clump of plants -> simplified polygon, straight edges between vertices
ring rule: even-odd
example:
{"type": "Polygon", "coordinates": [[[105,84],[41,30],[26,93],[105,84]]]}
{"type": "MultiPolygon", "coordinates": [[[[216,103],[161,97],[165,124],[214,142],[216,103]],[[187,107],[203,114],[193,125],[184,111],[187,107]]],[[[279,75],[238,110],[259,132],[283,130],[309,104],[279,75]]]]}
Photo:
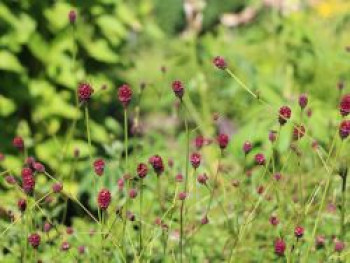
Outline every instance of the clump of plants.
{"type": "MultiPolygon", "coordinates": [[[[21,136],[15,136],[12,144],[21,157],[22,165],[16,169],[0,171],[4,182],[4,191],[14,193],[15,199],[10,210],[1,211],[1,247],[4,260],[28,262],[58,262],[65,258],[72,262],[205,262],[248,262],[259,260],[266,262],[313,262],[334,260],[346,262],[349,254],[348,244],[349,214],[347,203],[347,184],[349,161],[348,146],[350,131],[350,95],[341,88],[338,104],[339,115],[333,120],[336,124],[329,129],[332,134],[330,143],[318,143],[308,125],[313,113],[308,109],[312,99],[306,94],[301,94],[296,101],[276,105],[265,98],[263,89],[258,91],[249,87],[230,68],[230,59],[218,56],[212,60],[212,74],[223,74],[223,78],[232,78],[240,87],[251,104],[261,104],[267,116],[274,116],[274,121],[266,132],[266,141],[257,143],[247,136],[242,144],[240,153],[234,152],[230,146],[235,140],[235,136],[226,131],[219,122],[224,118],[218,113],[214,113],[208,131],[199,125],[191,107],[195,105],[185,82],[181,80],[171,80],[163,91],[154,93],[154,107],[162,98],[163,92],[173,93],[174,112],[177,125],[175,143],[155,147],[162,134],[149,130],[152,136],[141,133],[143,94],[154,87],[144,83],[137,87],[122,83],[115,92],[115,102],[123,108],[123,134],[122,157],[117,167],[110,166],[112,161],[94,155],[91,137],[90,105],[99,92],[105,92],[106,87],[96,88],[88,79],[76,84],[75,106],[84,116],[84,124],[80,126],[74,121],[70,131],[84,127],[88,150],[86,176],[92,190],[90,196],[78,196],[74,194],[69,183],[74,178],[76,161],[79,157],[79,149],[74,150],[68,179],[62,177],[59,171],[53,171],[28,151],[27,143],[21,136]],[[82,214],[68,225],[66,221],[69,207],[74,207],[82,214]],[[288,152],[280,151],[280,144],[288,141],[288,152]],[[107,178],[106,170],[114,170],[107,178]]],[[[77,15],[73,10],[68,15],[71,26],[75,26],[77,15]]],[[[74,137],[74,132],[70,132],[66,144],[74,137]]],[[[1,154],[2,161],[7,154],[1,154]]],[[[63,151],[68,146],[62,145],[63,151]]]]}

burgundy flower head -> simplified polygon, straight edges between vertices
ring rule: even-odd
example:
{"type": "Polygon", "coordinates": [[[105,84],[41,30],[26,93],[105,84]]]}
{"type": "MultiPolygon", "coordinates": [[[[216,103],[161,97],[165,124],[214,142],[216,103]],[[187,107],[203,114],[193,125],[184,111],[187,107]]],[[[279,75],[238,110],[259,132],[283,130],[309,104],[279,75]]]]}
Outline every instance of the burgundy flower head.
{"type": "Polygon", "coordinates": [[[179,182],[183,182],[183,175],[181,174],[177,174],[175,178],[175,181],[181,183],[179,182]]]}
{"type": "Polygon", "coordinates": [[[220,56],[216,56],[213,60],[214,65],[219,69],[224,70],[228,67],[227,66],[226,62],[224,58],[220,56]]]}
{"type": "Polygon", "coordinates": [[[65,242],[62,242],[61,246],[61,250],[64,251],[68,251],[70,249],[70,245],[67,241],[63,241],[65,242]]]}
{"type": "Polygon", "coordinates": [[[45,173],[45,167],[42,163],[38,162],[34,162],[32,163],[32,167],[33,167],[35,171],[43,173],[44,171],[45,173]]]}
{"type": "Polygon", "coordinates": [[[198,183],[205,185],[206,185],[206,183],[208,179],[207,175],[204,173],[199,175],[198,175],[197,179],[198,183]]]}
{"type": "Polygon", "coordinates": [[[341,138],[342,139],[344,140],[345,139],[349,136],[350,132],[350,120],[344,120],[340,123],[339,130],[339,134],[341,138]]]}
{"type": "Polygon", "coordinates": [[[117,182],[119,190],[121,190],[125,187],[124,186],[125,183],[123,178],[120,178],[120,180],[119,178],[117,182]]]}
{"type": "Polygon", "coordinates": [[[95,160],[93,164],[95,173],[99,176],[102,176],[104,172],[105,164],[104,160],[100,158],[100,159],[95,160]]]}
{"type": "Polygon", "coordinates": [[[233,179],[231,183],[233,185],[231,186],[238,187],[239,187],[240,183],[240,181],[236,179],[233,179]]]}
{"type": "Polygon", "coordinates": [[[242,147],[242,149],[246,156],[252,149],[252,145],[251,142],[247,141],[245,141],[242,147]]]}
{"type": "Polygon", "coordinates": [[[22,212],[24,212],[26,210],[27,206],[27,202],[26,200],[21,198],[22,199],[19,199],[17,203],[18,209],[22,212]]]}
{"type": "Polygon", "coordinates": [[[94,90],[90,84],[86,83],[80,83],[78,87],[77,94],[78,92],[78,97],[80,102],[87,102],[89,101],[91,97],[94,92],[94,90]]]}
{"type": "Polygon", "coordinates": [[[282,174],[278,172],[277,171],[274,175],[274,177],[276,181],[280,181],[282,178],[282,174]]]}
{"type": "Polygon", "coordinates": [[[198,153],[193,153],[190,157],[191,165],[192,163],[193,168],[197,169],[200,165],[201,161],[201,155],[198,153]]]}
{"type": "Polygon", "coordinates": [[[132,200],[133,199],[137,197],[137,190],[133,188],[129,190],[129,196],[132,200]]]}
{"type": "Polygon", "coordinates": [[[155,172],[158,176],[162,174],[164,171],[164,166],[162,158],[158,155],[155,155],[149,158],[149,162],[153,168],[155,172]]]}
{"type": "Polygon", "coordinates": [[[178,195],[178,199],[182,201],[186,199],[187,195],[185,192],[180,192],[178,195]]]}
{"type": "Polygon", "coordinates": [[[223,149],[225,149],[227,146],[229,142],[229,138],[227,134],[222,133],[218,135],[217,140],[218,143],[220,148],[223,149]]]}
{"type": "Polygon", "coordinates": [[[294,126],[293,131],[293,138],[294,140],[298,140],[302,138],[305,134],[305,129],[304,125],[301,124],[299,125],[294,126]]]}
{"type": "Polygon", "coordinates": [[[209,219],[208,219],[207,215],[204,215],[201,219],[201,224],[204,225],[208,224],[209,223],[209,219]]]}
{"type": "Polygon", "coordinates": [[[279,121],[280,125],[283,125],[290,119],[291,115],[291,109],[287,106],[282,106],[279,111],[279,121]]]}
{"type": "Polygon", "coordinates": [[[178,80],[174,80],[176,81],[173,81],[172,86],[173,91],[176,96],[180,99],[182,99],[182,98],[184,94],[184,86],[182,82],[178,80]]]}
{"type": "Polygon", "coordinates": [[[301,94],[299,97],[299,105],[301,108],[302,109],[303,109],[307,106],[308,102],[308,98],[307,94],[301,94]]]}
{"type": "Polygon", "coordinates": [[[265,165],[265,161],[266,162],[264,154],[260,153],[259,153],[255,155],[255,163],[258,165],[265,165]]]}
{"type": "Polygon", "coordinates": [[[70,10],[68,14],[68,18],[70,23],[73,24],[77,21],[76,20],[77,15],[75,11],[74,10],[70,10]]]}
{"type": "Polygon", "coordinates": [[[146,164],[144,163],[140,163],[139,165],[138,163],[137,169],[137,173],[139,177],[140,178],[142,179],[146,177],[148,172],[148,168],[146,164]]]}
{"type": "Polygon", "coordinates": [[[324,236],[322,235],[320,235],[316,237],[315,241],[315,245],[317,249],[319,249],[324,248],[326,240],[324,236]]]}
{"type": "Polygon", "coordinates": [[[346,94],[342,97],[339,108],[340,110],[341,115],[343,116],[347,116],[350,112],[350,94],[346,94]]]}
{"type": "Polygon", "coordinates": [[[275,240],[274,246],[275,254],[279,256],[283,256],[285,252],[286,248],[286,244],[283,239],[279,239],[275,240]]]}
{"type": "Polygon", "coordinates": [[[204,143],[204,137],[201,135],[199,135],[195,138],[194,143],[194,144],[197,149],[198,150],[199,150],[203,147],[204,143]]]}
{"type": "Polygon", "coordinates": [[[269,136],[268,136],[271,143],[275,142],[276,140],[276,136],[277,132],[273,130],[272,129],[269,133],[269,136]]]}
{"type": "Polygon", "coordinates": [[[345,243],[339,240],[335,240],[334,243],[334,251],[339,253],[343,251],[345,248],[345,243]]]}
{"type": "Polygon", "coordinates": [[[30,168],[23,168],[22,171],[22,187],[24,191],[28,194],[32,193],[34,189],[35,185],[35,180],[33,176],[32,171],[30,168]]]}
{"type": "Polygon", "coordinates": [[[294,231],[294,233],[297,238],[301,238],[304,234],[304,228],[300,226],[297,226],[294,231]]]}
{"type": "Polygon", "coordinates": [[[269,220],[269,221],[273,226],[277,226],[279,223],[279,218],[278,220],[277,216],[271,216],[269,220]]]}
{"type": "Polygon", "coordinates": [[[74,231],[73,227],[68,227],[66,228],[66,232],[68,235],[72,235],[74,232],[74,231]]]}
{"type": "Polygon", "coordinates": [[[63,188],[63,184],[58,182],[57,182],[53,184],[52,187],[52,191],[55,193],[59,193],[61,192],[63,188]]]}
{"type": "Polygon", "coordinates": [[[110,203],[111,199],[111,194],[109,190],[107,189],[102,189],[98,194],[98,204],[100,208],[100,209],[105,210],[107,209],[110,203]]]}
{"type": "Polygon", "coordinates": [[[131,89],[128,84],[123,84],[123,85],[119,87],[118,94],[119,101],[121,102],[124,107],[127,107],[131,100],[133,94],[131,89]]]}
{"type": "Polygon", "coordinates": [[[135,217],[134,213],[130,212],[132,211],[127,211],[127,214],[126,212],[128,220],[131,221],[135,221],[135,217]]]}
{"type": "Polygon", "coordinates": [[[85,246],[82,245],[78,247],[78,250],[79,254],[84,254],[85,252],[85,246]]]}
{"type": "Polygon", "coordinates": [[[51,230],[52,226],[49,222],[45,222],[43,227],[43,231],[45,232],[49,232],[51,230]]]}
{"type": "Polygon", "coordinates": [[[16,136],[13,140],[13,146],[19,150],[22,151],[24,148],[24,141],[22,137],[18,136],[16,136]]]}
{"type": "Polygon", "coordinates": [[[265,187],[261,185],[257,187],[257,192],[259,195],[263,194],[263,193],[265,189],[263,188],[265,187]]]}
{"type": "Polygon", "coordinates": [[[39,247],[41,240],[41,238],[39,234],[35,233],[31,234],[28,238],[28,241],[33,248],[36,249],[39,247]]]}
{"type": "Polygon", "coordinates": [[[5,177],[5,179],[7,183],[12,185],[16,183],[16,180],[13,176],[9,175],[5,177]]]}

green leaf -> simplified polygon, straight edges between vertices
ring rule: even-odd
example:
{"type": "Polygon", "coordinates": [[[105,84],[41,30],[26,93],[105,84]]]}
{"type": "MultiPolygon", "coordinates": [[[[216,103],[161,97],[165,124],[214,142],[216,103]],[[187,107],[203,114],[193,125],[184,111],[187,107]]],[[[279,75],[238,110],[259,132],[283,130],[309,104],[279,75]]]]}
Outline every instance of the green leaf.
{"type": "Polygon", "coordinates": [[[16,56],[11,53],[7,51],[3,50],[4,51],[0,51],[0,70],[12,71],[15,72],[19,73],[24,71],[24,69],[18,60],[16,56]]]}
{"type": "Polygon", "coordinates": [[[0,96],[0,116],[4,116],[5,117],[10,115],[15,111],[16,107],[15,102],[14,104],[13,100],[7,98],[1,95],[0,96]]]}

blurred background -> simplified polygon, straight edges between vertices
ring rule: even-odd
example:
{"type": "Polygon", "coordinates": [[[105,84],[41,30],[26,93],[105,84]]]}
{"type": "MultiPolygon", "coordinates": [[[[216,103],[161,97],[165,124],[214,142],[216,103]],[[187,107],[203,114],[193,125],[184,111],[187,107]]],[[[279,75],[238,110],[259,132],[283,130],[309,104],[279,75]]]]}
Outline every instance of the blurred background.
{"type": "MultiPolygon", "coordinates": [[[[201,128],[202,133],[213,133],[209,125],[215,112],[222,116],[220,125],[225,131],[235,135],[234,143],[230,146],[233,152],[239,152],[243,140],[248,138],[257,143],[267,140],[267,132],[276,122],[276,113],[266,111],[260,104],[251,104],[251,98],[226,74],[215,69],[212,64],[213,56],[220,55],[225,57],[229,66],[247,85],[277,106],[284,104],[295,105],[299,94],[306,91],[310,97],[310,130],[313,137],[324,143],[329,139],[328,128],[337,125],[339,86],[350,81],[350,54],[345,50],[350,43],[350,1],[344,0],[125,0],[78,0],[74,1],[32,0],[1,0],[0,8],[0,151],[6,154],[0,165],[8,169],[18,169],[22,161],[11,144],[15,134],[24,137],[29,153],[44,163],[48,168],[64,177],[69,174],[75,148],[81,152],[77,166],[78,178],[87,170],[87,148],[83,112],[75,107],[75,92],[79,81],[90,81],[96,93],[89,105],[94,155],[117,160],[116,156],[122,156],[122,109],[117,100],[117,87],[123,83],[130,83],[135,95],[139,93],[140,87],[145,86],[142,98],[141,117],[135,124],[135,111],[130,112],[129,128],[134,135],[148,137],[153,143],[151,148],[155,152],[166,144],[174,143],[176,137],[175,100],[169,84],[175,79],[182,80],[191,99],[190,108],[194,119],[201,128]],[[71,9],[78,13],[74,27],[69,23],[68,14],[71,9]],[[72,141],[67,145],[67,136],[74,121],[77,125],[72,141]]],[[[90,182],[81,178],[80,189],[89,188],[90,182]]],[[[286,135],[286,142],[281,144],[282,150],[290,145],[286,135]]],[[[117,177],[108,177],[113,185],[117,177]]],[[[135,98],[133,106],[140,106],[135,98]]]]}

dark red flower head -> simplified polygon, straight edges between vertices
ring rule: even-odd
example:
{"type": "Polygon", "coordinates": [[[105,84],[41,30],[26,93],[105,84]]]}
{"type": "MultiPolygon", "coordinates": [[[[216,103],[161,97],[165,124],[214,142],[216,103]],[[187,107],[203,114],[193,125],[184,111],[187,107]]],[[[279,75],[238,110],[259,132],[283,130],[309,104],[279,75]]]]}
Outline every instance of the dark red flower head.
{"type": "Polygon", "coordinates": [[[82,245],[78,247],[78,250],[79,254],[84,254],[85,252],[85,246],[82,245]]]}
{"type": "Polygon", "coordinates": [[[77,15],[75,11],[74,10],[70,10],[68,14],[68,18],[70,23],[73,24],[75,23],[77,15]]]}
{"type": "Polygon", "coordinates": [[[24,148],[24,141],[22,137],[18,136],[16,136],[13,140],[13,146],[19,150],[22,151],[24,148]]]}
{"type": "Polygon", "coordinates": [[[287,106],[282,106],[279,111],[279,121],[280,125],[284,125],[291,116],[291,109],[287,106]]]}
{"type": "Polygon", "coordinates": [[[264,154],[260,153],[259,153],[255,155],[255,163],[258,165],[265,165],[265,158],[264,154]]]}
{"type": "Polygon", "coordinates": [[[183,182],[183,175],[181,174],[177,174],[175,178],[175,181],[180,183],[183,182]]]}
{"type": "Polygon", "coordinates": [[[204,225],[208,224],[209,223],[209,219],[208,219],[207,215],[204,215],[201,219],[201,224],[204,225]]]}
{"type": "Polygon", "coordinates": [[[138,193],[136,189],[133,188],[129,190],[129,196],[132,200],[133,199],[137,197],[137,193],[138,193]]]}
{"type": "Polygon", "coordinates": [[[269,133],[269,137],[268,135],[270,142],[272,142],[272,143],[276,141],[276,136],[277,132],[273,130],[272,129],[269,133]]]}
{"type": "Polygon", "coordinates": [[[32,163],[32,167],[33,167],[35,171],[43,173],[44,171],[45,173],[45,167],[42,163],[38,162],[34,162],[32,163]]]}
{"type": "Polygon", "coordinates": [[[187,196],[186,192],[180,192],[178,195],[178,199],[183,201],[184,200],[185,200],[187,196]]]}
{"type": "Polygon", "coordinates": [[[55,193],[59,193],[61,192],[63,188],[63,184],[58,182],[57,182],[53,184],[52,187],[52,191],[55,193]]]}
{"type": "Polygon", "coordinates": [[[40,244],[41,240],[41,238],[39,234],[35,233],[32,234],[28,237],[28,241],[33,248],[36,249],[37,249],[40,244]]]}
{"type": "Polygon", "coordinates": [[[66,228],[66,232],[68,235],[72,235],[74,232],[73,226],[72,228],[71,226],[66,228]]]}
{"type": "Polygon", "coordinates": [[[95,160],[93,164],[95,173],[99,176],[102,176],[104,172],[105,164],[104,160],[100,158],[100,159],[95,160]]]}
{"type": "Polygon", "coordinates": [[[125,182],[123,178],[119,178],[117,182],[119,190],[122,190],[124,187],[125,182]]]}
{"type": "Polygon", "coordinates": [[[294,233],[297,238],[301,238],[304,234],[304,228],[300,226],[297,226],[294,231],[294,233]]]}
{"type": "Polygon", "coordinates": [[[342,139],[344,140],[345,139],[349,136],[350,132],[350,120],[344,120],[340,123],[339,130],[339,134],[341,138],[342,139]]]}
{"type": "Polygon", "coordinates": [[[182,99],[182,98],[184,94],[184,86],[182,82],[178,80],[174,80],[176,81],[173,81],[172,86],[173,91],[176,96],[180,99],[182,99]]]}
{"type": "Polygon", "coordinates": [[[299,97],[299,105],[301,108],[302,109],[303,109],[307,106],[308,102],[308,98],[307,94],[301,94],[299,97]]]}
{"type": "Polygon", "coordinates": [[[197,179],[198,183],[205,185],[208,179],[207,175],[204,173],[199,175],[198,175],[197,179]]]}
{"type": "Polygon", "coordinates": [[[277,226],[279,223],[279,218],[278,220],[277,216],[271,216],[269,220],[269,221],[273,226],[277,226]]]}
{"type": "Polygon", "coordinates": [[[200,165],[201,161],[201,155],[198,153],[192,153],[192,155],[190,157],[191,165],[192,163],[193,168],[197,169],[200,165]]]}
{"type": "Polygon", "coordinates": [[[128,220],[131,221],[135,221],[135,214],[130,211],[127,211],[127,214],[126,212],[128,220]]]}
{"type": "Polygon", "coordinates": [[[139,164],[138,164],[137,168],[137,172],[138,176],[142,179],[146,177],[148,172],[148,168],[146,164],[145,163],[141,163],[139,164]]]}
{"type": "Polygon", "coordinates": [[[133,94],[131,89],[128,84],[123,84],[123,85],[119,87],[118,94],[119,101],[121,102],[124,107],[127,107],[131,100],[133,94]]]}
{"type": "Polygon", "coordinates": [[[61,250],[64,251],[68,251],[70,249],[70,245],[67,241],[63,241],[65,242],[62,242],[61,246],[61,250]]]}
{"type": "Polygon", "coordinates": [[[45,232],[49,232],[51,230],[52,226],[49,222],[45,222],[43,227],[43,231],[45,232]]]}
{"type": "Polygon", "coordinates": [[[339,253],[343,251],[345,247],[345,243],[339,240],[335,240],[334,243],[334,251],[339,253]]]}
{"type": "Polygon", "coordinates": [[[16,184],[16,180],[14,176],[10,175],[9,175],[5,177],[5,179],[7,183],[12,185],[16,184]]]}
{"type": "Polygon", "coordinates": [[[103,189],[99,191],[98,196],[98,204],[100,208],[100,209],[105,210],[107,209],[110,203],[111,199],[111,194],[109,190],[107,189],[103,189]]]}
{"type": "Polygon", "coordinates": [[[198,150],[199,150],[203,147],[204,143],[204,137],[201,135],[199,135],[195,138],[194,143],[194,144],[197,149],[198,150]]]}
{"type": "Polygon", "coordinates": [[[220,148],[223,149],[225,149],[227,146],[229,142],[229,138],[227,134],[222,133],[218,135],[217,140],[218,143],[220,148]]]}
{"type": "Polygon", "coordinates": [[[315,242],[316,248],[319,249],[323,248],[325,245],[326,240],[324,236],[322,235],[320,235],[316,237],[315,242]]]}
{"type": "Polygon", "coordinates": [[[27,202],[26,200],[21,198],[22,199],[19,199],[17,203],[18,209],[22,212],[24,212],[26,210],[27,206],[27,202]]]}
{"type": "Polygon", "coordinates": [[[86,83],[80,83],[77,90],[78,94],[79,101],[84,102],[90,101],[89,100],[94,92],[94,90],[90,84],[86,83]]]}
{"type": "Polygon", "coordinates": [[[246,156],[252,149],[252,145],[251,142],[247,141],[245,142],[244,143],[242,147],[242,149],[246,156]]]}
{"type": "Polygon", "coordinates": [[[219,69],[224,70],[228,67],[227,66],[226,62],[224,58],[220,56],[216,56],[213,60],[214,65],[219,69]]]}
{"type": "Polygon", "coordinates": [[[305,129],[304,125],[296,125],[295,127],[294,125],[293,132],[293,138],[294,140],[298,140],[302,138],[305,134],[305,129]]]}
{"type": "Polygon", "coordinates": [[[22,171],[22,186],[23,190],[28,194],[33,192],[35,185],[35,180],[33,176],[32,171],[30,168],[23,168],[22,171]]]}
{"type": "Polygon", "coordinates": [[[275,240],[274,246],[275,250],[275,254],[279,256],[283,256],[286,249],[286,244],[283,239],[279,239],[275,240]]]}
{"type": "Polygon", "coordinates": [[[339,109],[340,107],[340,112],[342,116],[347,116],[350,112],[350,94],[345,94],[342,98],[340,104],[339,109]]]}
{"type": "Polygon", "coordinates": [[[155,172],[158,176],[162,174],[164,171],[164,166],[162,158],[158,155],[155,155],[149,158],[149,162],[153,168],[155,172]]]}
{"type": "Polygon", "coordinates": [[[277,172],[274,174],[274,177],[276,181],[280,181],[282,178],[282,177],[281,173],[277,172]]]}

